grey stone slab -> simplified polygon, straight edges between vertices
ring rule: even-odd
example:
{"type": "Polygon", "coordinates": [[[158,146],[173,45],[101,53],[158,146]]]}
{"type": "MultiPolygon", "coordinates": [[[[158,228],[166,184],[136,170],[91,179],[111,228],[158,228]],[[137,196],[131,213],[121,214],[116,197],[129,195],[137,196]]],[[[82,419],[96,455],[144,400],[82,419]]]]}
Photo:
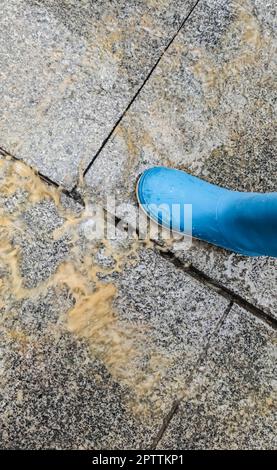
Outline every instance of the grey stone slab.
{"type": "Polygon", "coordinates": [[[29,163],[45,175],[71,189],[76,182],[79,172],[87,166],[140,86],[173,35],[194,4],[194,0],[132,1],[109,1],[93,2],[89,0],[76,1],[72,0],[2,0],[0,25],[1,37],[0,61],[1,69],[1,107],[0,144],[5,150],[29,163]]]}
{"type": "Polygon", "coordinates": [[[93,240],[89,229],[94,218],[88,207],[83,210],[63,195],[61,203],[59,191],[43,182],[22,163],[0,159],[1,226],[0,233],[0,325],[1,345],[0,390],[1,399],[0,430],[1,448],[37,449],[42,448],[83,449],[144,448],[150,446],[175,398],[187,383],[205,348],[228,306],[227,300],[188,276],[149,247],[127,238],[122,232],[117,231],[115,239],[109,242],[105,239],[93,240]]]}
{"type": "Polygon", "coordinates": [[[230,312],[217,337],[212,339],[206,362],[202,368],[202,378],[198,373],[177,413],[173,418],[159,445],[163,449],[276,449],[277,390],[276,377],[276,331],[240,308],[235,307],[230,312]]]}
{"type": "MultiPolygon", "coordinates": [[[[87,183],[104,205],[107,195],[115,195],[118,203],[117,214],[123,216],[122,204],[135,203],[135,183],[138,176],[143,170],[154,165],[164,165],[182,169],[209,181],[232,189],[245,191],[276,191],[277,160],[275,153],[274,107],[276,63],[274,56],[276,41],[274,30],[274,1],[250,0],[245,1],[206,0],[199,3],[193,13],[164,56],[148,82],[119,125],[112,138],[93,165],[86,177],[87,183]]],[[[241,257],[194,240],[192,248],[186,252],[182,251],[180,243],[175,245],[174,250],[182,261],[192,263],[206,274],[218,280],[251,302],[276,317],[276,260],[259,258],[253,259],[241,257]]]]}
{"type": "MultiPolygon", "coordinates": [[[[123,431],[131,432],[132,423],[124,418],[126,414],[121,402],[124,391],[115,383],[102,365],[91,359],[85,347],[76,343],[70,335],[64,334],[57,338],[44,336],[38,340],[25,339],[22,333],[18,337],[7,332],[7,339],[1,334],[2,350],[5,343],[4,365],[5,380],[2,379],[1,402],[1,449],[41,449],[45,448],[64,449],[94,449],[112,433],[119,436],[123,431]]],[[[115,445],[121,445],[120,437],[115,445]]]]}
{"type": "MultiPolygon", "coordinates": [[[[122,319],[149,329],[150,334],[149,338],[157,348],[164,352],[164,357],[174,359],[169,369],[169,377],[179,381],[178,377],[188,378],[203,350],[203,345],[215,328],[228,304],[228,302],[188,276],[169,262],[165,260],[151,249],[143,249],[138,251],[135,265],[127,266],[119,273],[115,272],[106,278],[113,280],[118,290],[118,295],[114,303],[122,319]]],[[[165,383],[168,378],[164,376],[165,383]]]]}
{"type": "Polygon", "coordinates": [[[261,257],[253,258],[241,256],[235,253],[231,254],[222,249],[208,245],[195,239],[189,250],[184,250],[182,246],[182,241],[176,241],[173,245],[172,250],[177,258],[187,265],[192,265],[206,275],[215,280],[222,286],[227,288],[239,295],[268,314],[273,318],[277,319],[277,299],[276,295],[277,277],[277,259],[268,257],[261,257]]]}

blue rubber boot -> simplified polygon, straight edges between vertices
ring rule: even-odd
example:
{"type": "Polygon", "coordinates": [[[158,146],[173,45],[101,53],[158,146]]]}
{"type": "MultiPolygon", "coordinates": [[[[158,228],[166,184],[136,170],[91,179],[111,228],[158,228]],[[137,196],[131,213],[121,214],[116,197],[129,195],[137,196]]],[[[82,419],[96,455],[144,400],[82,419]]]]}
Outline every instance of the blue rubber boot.
{"type": "Polygon", "coordinates": [[[157,223],[179,233],[188,233],[188,224],[184,210],[185,204],[190,204],[192,208],[192,236],[234,252],[249,256],[268,256],[277,257],[277,192],[267,193],[252,193],[232,191],[216,186],[182,171],[163,167],[154,167],[144,172],[139,179],[137,186],[137,196],[139,204],[147,215],[157,223]],[[176,207],[180,207],[177,217],[176,207]]]}

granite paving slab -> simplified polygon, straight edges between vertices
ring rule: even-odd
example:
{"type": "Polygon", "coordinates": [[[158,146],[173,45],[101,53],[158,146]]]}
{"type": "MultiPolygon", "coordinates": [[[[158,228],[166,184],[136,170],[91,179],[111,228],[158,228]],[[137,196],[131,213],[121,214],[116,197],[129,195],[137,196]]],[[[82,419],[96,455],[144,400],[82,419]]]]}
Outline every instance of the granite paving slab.
{"type": "Polygon", "coordinates": [[[89,0],[2,0],[0,24],[0,89],[1,103],[0,146],[13,155],[27,162],[46,176],[70,189],[74,186],[80,173],[89,163],[141,85],[197,0],[161,0],[102,1],[93,2],[89,0]]]}
{"type": "Polygon", "coordinates": [[[192,278],[156,253],[151,244],[126,239],[126,233],[117,231],[114,240],[92,239],[93,224],[98,216],[92,207],[83,207],[63,194],[60,190],[45,183],[23,163],[0,158],[1,227],[0,232],[0,323],[1,345],[0,391],[1,397],[0,430],[1,448],[36,449],[40,448],[85,449],[144,448],[150,447],[175,399],[188,383],[208,344],[229,307],[229,301],[192,278]]]}
{"type": "Polygon", "coordinates": [[[257,319],[240,308],[234,307],[223,324],[217,337],[212,338],[206,361],[201,371],[196,374],[195,380],[191,385],[184,400],[159,444],[160,449],[276,449],[277,390],[276,375],[276,351],[277,339],[276,330],[272,330],[268,325],[257,319]]]}
{"type": "MultiPolygon", "coordinates": [[[[181,169],[212,182],[234,190],[249,191],[276,191],[277,160],[275,150],[274,109],[276,64],[274,53],[276,46],[276,34],[274,30],[274,2],[259,0],[202,0],[198,5],[163,57],[152,75],[86,176],[87,183],[104,205],[107,195],[115,195],[118,203],[117,214],[124,218],[123,204],[135,202],[135,183],[138,176],[143,170],[154,165],[164,165],[181,169]]],[[[194,240],[191,250],[184,252],[180,243],[176,243],[173,250],[180,259],[193,265],[276,318],[276,260],[269,258],[250,258],[242,257],[194,240]]]]}
{"type": "Polygon", "coordinates": [[[241,297],[260,309],[275,320],[277,319],[277,298],[276,294],[277,278],[277,262],[276,258],[264,257],[258,257],[254,258],[242,256],[234,253],[231,254],[223,249],[211,246],[197,240],[194,240],[192,245],[189,250],[183,250],[183,241],[175,241],[172,246],[172,251],[179,260],[187,266],[192,266],[211,279],[216,281],[218,285],[228,289],[241,297]]]}

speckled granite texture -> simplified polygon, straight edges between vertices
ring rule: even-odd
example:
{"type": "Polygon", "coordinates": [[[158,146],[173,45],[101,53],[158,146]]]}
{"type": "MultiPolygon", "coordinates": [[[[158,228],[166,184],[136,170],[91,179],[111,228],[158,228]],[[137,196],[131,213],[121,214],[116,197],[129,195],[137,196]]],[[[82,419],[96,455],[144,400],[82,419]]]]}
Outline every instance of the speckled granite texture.
{"type": "Polygon", "coordinates": [[[210,181],[237,190],[273,191],[276,187],[275,180],[277,164],[274,148],[274,130],[270,121],[274,113],[273,105],[275,93],[274,80],[276,66],[273,55],[275,45],[274,24],[274,2],[259,0],[202,0],[163,58],[133,105],[87,177],[89,182],[104,196],[107,192],[115,192],[121,202],[133,198],[133,178],[150,165],[161,164],[177,167],[189,171],[210,181]]]}
{"type": "Polygon", "coordinates": [[[0,242],[1,302],[0,306],[1,362],[1,448],[109,448],[132,447],[141,448],[150,446],[174,400],[186,384],[204,352],[210,337],[216,330],[229,304],[228,300],[194,280],[150,248],[144,247],[124,239],[123,233],[114,240],[112,247],[89,239],[84,229],[89,219],[78,207],[73,211],[72,202],[65,197],[59,202],[57,189],[52,191],[33,174],[21,164],[1,160],[1,185],[0,192],[2,201],[0,242]]]}
{"type": "Polygon", "coordinates": [[[0,159],[1,228],[0,233],[0,286],[1,386],[0,443],[2,449],[95,449],[152,448],[157,445],[167,448],[272,448],[274,444],[274,398],[276,391],[274,360],[276,334],[272,327],[230,302],[222,293],[193,278],[171,260],[163,258],[155,244],[126,239],[126,233],[118,229],[114,241],[92,240],[88,229],[93,217],[87,210],[42,181],[21,163],[0,159]],[[177,399],[181,403],[168,429],[163,425],[177,399]],[[166,429],[162,441],[158,439],[161,429],[166,429]]]}
{"type": "MultiPolygon", "coordinates": [[[[276,259],[241,257],[197,241],[185,252],[182,240],[161,245],[159,241],[127,239],[125,203],[135,202],[134,187],[138,173],[154,164],[175,166],[232,189],[264,191],[276,189],[276,158],[274,152],[273,105],[274,95],[274,0],[200,0],[168,49],[163,51],[196,1],[151,0],[147,1],[2,0],[0,23],[1,122],[0,133],[0,448],[5,449],[242,449],[276,449],[276,259]],[[119,205],[115,212],[120,216],[113,241],[105,239],[104,232],[97,241],[91,236],[108,194],[116,195],[119,205]],[[82,173],[133,98],[135,98],[82,181],[82,173]],[[69,190],[79,180],[77,190],[66,192],[44,181],[30,169],[30,165],[69,190]],[[26,161],[27,165],[6,154],[1,148],[26,161]],[[145,82],[148,72],[159,58],[159,64],[145,82]]],[[[108,229],[112,218],[106,214],[108,229]]]]}
{"type": "Polygon", "coordinates": [[[0,24],[1,104],[0,144],[5,150],[29,163],[45,175],[69,188],[74,187],[80,171],[86,167],[130,101],[196,1],[192,0],[108,1],[72,0],[2,0],[0,24]]]}
{"type": "MultiPolygon", "coordinates": [[[[276,191],[277,160],[275,150],[274,107],[276,64],[274,53],[276,42],[274,30],[274,2],[260,0],[234,1],[202,0],[198,5],[148,81],[137,100],[133,104],[103,151],[93,165],[86,178],[88,183],[103,202],[108,194],[115,194],[119,205],[128,202],[135,202],[134,183],[140,172],[153,165],[164,165],[182,169],[209,181],[232,189],[246,191],[276,191]]],[[[244,258],[196,241],[191,250],[184,252],[177,243],[174,250],[183,262],[189,262],[276,318],[277,305],[275,292],[277,267],[276,260],[268,258],[244,258]]]]}
{"type": "Polygon", "coordinates": [[[200,373],[192,382],[184,400],[159,444],[160,449],[276,449],[276,401],[277,397],[276,380],[276,360],[275,362],[277,334],[257,319],[238,308],[233,308],[217,336],[211,340],[210,346],[205,365],[201,368],[203,374],[199,381],[200,373]]]}

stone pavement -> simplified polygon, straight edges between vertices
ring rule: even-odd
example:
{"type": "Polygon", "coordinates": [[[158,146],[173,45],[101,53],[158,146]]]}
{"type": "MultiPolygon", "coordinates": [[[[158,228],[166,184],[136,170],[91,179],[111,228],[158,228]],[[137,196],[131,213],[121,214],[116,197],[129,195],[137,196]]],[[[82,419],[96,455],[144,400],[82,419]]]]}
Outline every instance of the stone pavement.
{"type": "Polygon", "coordinates": [[[124,203],[135,203],[134,186],[140,171],[154,164],[176,166],[213,182],[238,190],[273,191],[276,187],[277,162],[274,152],[274,77],[275,67],[274,0],[222,0],[99,2],[64,0],[2,0],[0,68],[1,79],[0,168],[0,290],[1,380],[0,448],[121,449],[125,448],[208,449],[271,449],[276,448],[276,259],[243,257],[198,241],[186,252],[180,239],[162,247],[156,241],[129,239],[122,223],[117,224],[115,240],[92,240],[88,232],[95,217],[93,203],[104,207],[107,195],[117,195],[116,217],[128,223],[124,203]]]}

